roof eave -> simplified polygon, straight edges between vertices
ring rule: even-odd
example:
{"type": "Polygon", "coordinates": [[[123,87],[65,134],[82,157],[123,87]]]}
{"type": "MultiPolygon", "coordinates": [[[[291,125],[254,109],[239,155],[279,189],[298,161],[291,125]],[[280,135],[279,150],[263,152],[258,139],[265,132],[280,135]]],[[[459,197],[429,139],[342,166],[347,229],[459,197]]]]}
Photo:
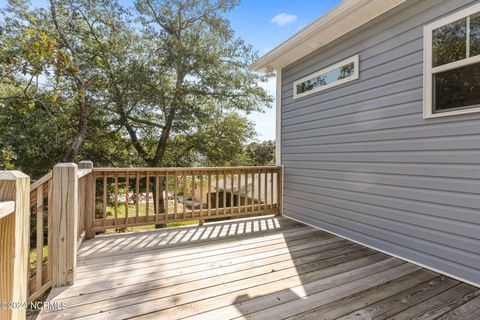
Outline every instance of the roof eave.
{"type": "Polygon", "coordinates": [[[407,0],[344,0],[339,4],[328,12],[261,57],[249,66],[249,70],[257,72],[264,72],[268,68],[278,70],[318,49],[390,10],[407,0]]]}

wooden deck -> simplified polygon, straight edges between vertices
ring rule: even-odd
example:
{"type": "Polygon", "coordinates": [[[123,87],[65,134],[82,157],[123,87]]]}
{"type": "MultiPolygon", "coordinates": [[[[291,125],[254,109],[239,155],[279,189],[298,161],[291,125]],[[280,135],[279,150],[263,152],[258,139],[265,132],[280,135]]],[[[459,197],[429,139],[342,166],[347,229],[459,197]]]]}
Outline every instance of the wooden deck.
{"type": "Polygon", "coordinates": [[[189,227],[101,236],[83,243],[79,252],[78,271],[74,286],[54,289],[48,298],[52,301],[67,302],[68,308],[64,310],[43,310],[38,319],[234,319],[463,319],[480,319],[480,289],[460,282],[329,234],[287,219],[269,216],[208,224],[201,227],[189,227]]]}

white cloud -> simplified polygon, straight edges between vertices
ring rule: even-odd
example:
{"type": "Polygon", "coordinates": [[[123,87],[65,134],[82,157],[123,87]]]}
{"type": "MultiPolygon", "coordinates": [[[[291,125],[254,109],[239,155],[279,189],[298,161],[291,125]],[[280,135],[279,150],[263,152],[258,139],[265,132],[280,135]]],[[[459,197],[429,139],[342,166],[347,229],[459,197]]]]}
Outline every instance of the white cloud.
{"type": "Polygon", "coordinates": [[[271,23],[277,24],[279,26],[284,26],[290,24],[291,24],[297,21],[297,16],[292,14],[282,13],[281,13],[277,15],[272,19],[271,18],[271,23]]]}

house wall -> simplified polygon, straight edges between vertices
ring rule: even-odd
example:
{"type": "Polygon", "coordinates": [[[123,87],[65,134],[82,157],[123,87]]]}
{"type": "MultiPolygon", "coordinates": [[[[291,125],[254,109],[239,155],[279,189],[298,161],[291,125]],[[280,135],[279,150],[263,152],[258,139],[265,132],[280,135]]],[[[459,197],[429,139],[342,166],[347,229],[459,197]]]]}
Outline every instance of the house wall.
{"type": "Polygon", "coordinates": [[[284,215],[304,222],[476,284],[480,283],[480,113],[423,120],[422,115],[423,25],[477,2],[468,0],[442,1],[424,0],[408,2],[369,23],[363,27],[298,61],[282,70],[281,143],[281,156],[284,167],[284,215]],[[355,54],[360,54],[360,79],[346,85],[293,100],[293,81],[355,54]]]}

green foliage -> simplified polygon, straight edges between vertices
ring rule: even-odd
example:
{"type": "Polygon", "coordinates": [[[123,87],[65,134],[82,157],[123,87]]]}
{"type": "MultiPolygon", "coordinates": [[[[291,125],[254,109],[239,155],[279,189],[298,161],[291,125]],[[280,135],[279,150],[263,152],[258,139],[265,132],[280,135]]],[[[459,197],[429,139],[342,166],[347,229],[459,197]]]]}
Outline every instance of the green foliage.
{"type": "Polygon", "coordinates": [[[32,8],[25,0],[10,0],[0,10],[0,168],[18,168],[35,177],[47,172],[56,162],[89,159],[98,165],[113,166],[145,166],[237,165],[248,161],[244,152],[246,142],[256,137],[254,128],[244,115],[268,107],[273,100],[259,84],[266,79],[249,71],[247,66],[257,57],[251,47],[235,35],[224,15],[238,3],[233,0],[195,0],[137,0],[134,8],[125,8],[114,0],[51,0],[45,8],[32,8]]]}
{"type": "Polygon", "coordinates": [[[259,142],[253,142],[247,145],[245,149],[245,153],[247,158],[247,164],[256,166],[258,165],[262,166],[267,165],[271,165],[275,164],[275,141],[270,140],[257,143],[259,142]]]}

